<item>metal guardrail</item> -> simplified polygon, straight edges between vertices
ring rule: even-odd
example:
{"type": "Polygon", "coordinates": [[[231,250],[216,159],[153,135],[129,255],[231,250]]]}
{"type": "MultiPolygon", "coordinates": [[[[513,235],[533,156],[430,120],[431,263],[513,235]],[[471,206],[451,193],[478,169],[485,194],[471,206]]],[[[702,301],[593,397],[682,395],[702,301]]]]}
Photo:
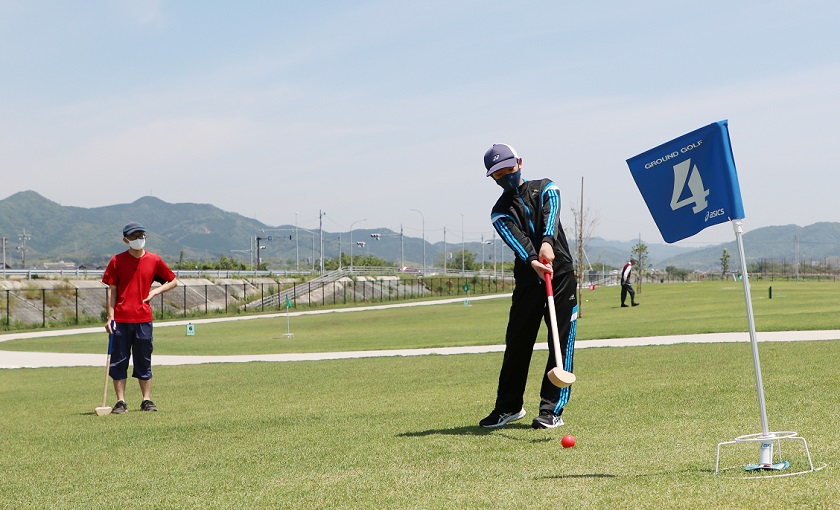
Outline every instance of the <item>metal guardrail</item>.
{"type": "MultiPolygon", "coordinates": [[[[0,271],[0,279],[10,279],[24,277],[28,279],[63,279],[67,278],[86,279],[101,279],[105,269],[7,269],[0,271]]],[[[180,278],[238,278],[284,276],[310,275],[311,271],[296,271],[292,270],[268,271],[222,270],[180,270],[172,270],[180,278]]]]}
{"type": "MultiPolygon", "coordinates": [[[[332,272],[312,281],[289,283],[270,281],[241,280],[215,284],[186,280],[173,291],[156,296],[151,304],[155,319],[199,317],[212,313],[246,313],[284,310],[287,295],[295,307],[317,307],[369,302],[399,301],[434,296],[478,295],[510,291],[514,287],[512,278],[480,278],[457,276],[438,276],[418,278],[376,277],[372,274],[343,279],[352,274],[347,270],[332,272]],[[469,292],[464,288],[469,283],[469,292]]],[[[63,280],[35,281],[23,287],[19,282],[11,288],[0,290],[0,330],[97,323],[103,321],[106,308],[106,288],[102,283],[77,286],[63,280]]]]}
{"type": "MultiPolygon", "coordinates": [[[[373,267],[369,266],[355,266],[351,268],[345,267],[337,271],[331,271],[317,278],[327,277],[331,274],[338,273],[349,275],[394,275],[399,274],[423,276],[430,276],[443,275],[468,277],[479,276],[485,277],[494,276],[513,276],[510,271],[494,274],[493,270],[463,271],[458,269],[429,267],[424,271],[419,270],[403,273],[396,267],[390,266],[373,267]]],[[[105,269],[12,269],[8,268],[0,272],[0,279],[52,279],[101,279],[105,269]]],[[[300,271],[292,270],[267,270],[263,271],[245,270],[190,270],[178,269],[172,271],[180,278],[226,278],[230,279],[258,277],[270,277],[310,276],[314,271],[304,270],[300,271]]]]}

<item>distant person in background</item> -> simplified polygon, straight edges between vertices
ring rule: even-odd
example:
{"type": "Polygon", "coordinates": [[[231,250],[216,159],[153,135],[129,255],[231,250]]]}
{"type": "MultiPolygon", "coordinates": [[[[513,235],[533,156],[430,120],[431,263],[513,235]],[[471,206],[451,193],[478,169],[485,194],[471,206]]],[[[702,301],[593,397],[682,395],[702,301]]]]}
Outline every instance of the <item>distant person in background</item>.
{"type": "Polygon", "coordinates": [[[112,410],[114,414],[126,413],[125,391],[129,356],[133,358],[133,377],[138,379],[142,394],[141,411],[158,411],[150,398],[152,373],[151,358],[153,347],[153,316],[150,301],[156,296],[177,287],[176,276],[157,254],[145,251],[146,231],[142,225],[132,221],[123,228],[123,241],[129,249],[114,256],[110,261],[104,273],[102,280],[108,287],[106,332],[114,335],[109,373],[114,383],[117,401],[112,410]],[[151,285],[155,281],[163,284],[152,290],[151,285]]]}
{"type": "Polygon", "coordinates": [[[632,267],[638,263],[636,259],[632,258],[623,266],[621,273],[621,307],[629,307],[626,303],[626,298],[629,293],[632,306],[638,306],[639,303],[635,302],[635,292],[631,284],[632,278],[632,267]]]}

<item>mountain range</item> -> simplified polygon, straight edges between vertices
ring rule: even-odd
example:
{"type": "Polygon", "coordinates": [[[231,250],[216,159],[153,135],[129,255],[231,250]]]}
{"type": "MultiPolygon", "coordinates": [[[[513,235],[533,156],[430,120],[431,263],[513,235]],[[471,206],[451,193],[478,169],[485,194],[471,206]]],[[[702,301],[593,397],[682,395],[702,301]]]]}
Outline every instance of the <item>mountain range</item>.
{"type": "MultiPolygon", "coordinates": [[[[131,203],[87,208],[60,205],[33,191],[22,191],[0,201],[0,237],[7,237],[6,260],[8,267],[21,268],[25,254],[27,267],[44,267],[45,263],[64,261],[89,267],[103,267],[112,255],[126,249],[121,234],[122,226],[129,221],[138,221],[148,229],[150,250],[160,254],[168,261],[188,260],[211,261],[223,256],[251,264],[255,259],[255,246],[259,236],[260,259],[272,269],[283,269],[315,267],[322,235],[325,258],[335,258],[340,251],[349,255],[352,235],[353,256],[370,255],[400,265],[423,267],[424,240],[387,229],[356,229],[351,232],[319,232],[288,225],[271,226],[208,204],[168,203],[149,195],[131,203]]],[[[840,259],[840,222],[822,222],[803,227],[792,225],[761,227],[743,235],[748,264],[764,259],[792,260],[798,252],[802,260],[820,260],[837,266],[840,259]]],[[[731,254],[731,267],[738,265],[738,250],[733,236],[732,242],[698,248],[690,248],[658,243],[647,243],[649,262],[656,268],[674,267],[703,271],[719,271],[723,248],[731,254]]],[[[620,267],[630,256],[636,241],[612,241],[593,237],[585,246],[586,262],[595,269],[620,267]]],[[[444,250],[451,255],[447,263],[452,267],[458,266],[461,244],[456,236],[455,242],[425,243],[426,266],[442,266],[444,250]]],[[[478,242],[465,242],[464,249],[475,254],[475,260],[491,264],[493,259],[511,261],[512,254],[497,237],[495,246],[478,242]]]]}

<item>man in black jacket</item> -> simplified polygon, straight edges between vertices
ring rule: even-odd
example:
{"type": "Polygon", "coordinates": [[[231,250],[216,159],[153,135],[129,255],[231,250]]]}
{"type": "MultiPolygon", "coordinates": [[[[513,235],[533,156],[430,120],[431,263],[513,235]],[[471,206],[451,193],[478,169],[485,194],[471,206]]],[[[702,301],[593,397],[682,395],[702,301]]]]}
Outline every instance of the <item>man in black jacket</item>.
{"type": "Polygon", "coordinates": [[[577,308],[573,262],[560,219],[560,196],[558,187],[549,179],[527,181],[521,177],[522,160],[513,148],[505,144],[494,144],[484,155],[486,176],[490,176],[505,190],[492,209],[491,220],[496,231],[515,254],[514,273],[515,283],[506,334],[506,346],[499,378],[495,407],[490,414],[479,422],[480,426],[487,428],[499,427],[525,416],[524,395],[531,358],[541,322],[547,323],[549,338],[549,353],[541,383],[539,415],[532,422],[533,428],[553,428],[564,424],[561,415],[570,395],[570,387],[558,388],[551,383],[546,374],[556,366],[546,297],[545,278],[552,278],[560,344],[566,371],[572,371],[577,308]]]}

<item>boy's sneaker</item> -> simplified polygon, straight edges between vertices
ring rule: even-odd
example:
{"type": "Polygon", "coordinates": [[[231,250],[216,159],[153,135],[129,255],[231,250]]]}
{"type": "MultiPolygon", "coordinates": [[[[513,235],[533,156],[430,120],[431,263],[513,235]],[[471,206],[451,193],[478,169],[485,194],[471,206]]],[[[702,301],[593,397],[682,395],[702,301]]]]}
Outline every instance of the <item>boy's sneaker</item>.
{"type": "Polygon", "coordinates": [[[562,417],[547,410],[541,410],[539,414],[532,422],[532,427],[535,429],[549,429],[564,425],[562,417]]]}
{"type": "Polygon", "coordinates": [[[480,426],[486,428],[493,428],[500,427],[512,421],[518,420],[522,418],[527,414],[523,407],[517,412],[508,413],[500,412],[494,409],[486,418],[482,419],[479,423],[480,426]]]}
{"type": "Polygon", "coordinates": [[[151,400],[143,400],[140,407],[142,411],[158,411],[158,409],[155,405],[151,400]]]}
{"type": "Polygon", "coordinates": [[[127,408],[126,404],[123,400],[119,400],[113,407],[111,413],[114,414],[122,414],[126,412],[127,408]]]}

